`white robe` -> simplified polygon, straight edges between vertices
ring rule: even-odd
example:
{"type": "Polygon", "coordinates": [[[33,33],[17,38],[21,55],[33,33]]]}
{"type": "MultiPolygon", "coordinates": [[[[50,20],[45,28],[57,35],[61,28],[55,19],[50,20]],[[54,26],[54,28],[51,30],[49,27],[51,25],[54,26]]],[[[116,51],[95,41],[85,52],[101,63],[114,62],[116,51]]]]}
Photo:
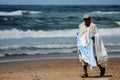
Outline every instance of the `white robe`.
{"type": "MultiPolygon", "coordinates": [[[[88,40],[93,36],[95,37],[95,50],[94,54],[97,58],[98,65],[99,64],[100,64],[107,60],[108,56],[107,57],[107,52],[106,51],[102,40],[98,31],[97,26],[93,23],[92,22],[88,28],[86,28],[85,23],[83,23],[79,25],[80,32],[79,33],[84,47],[85,46],[88,44],[88,40]]],[[[80,50],[79,47],[78,49],[80,50]]]]}

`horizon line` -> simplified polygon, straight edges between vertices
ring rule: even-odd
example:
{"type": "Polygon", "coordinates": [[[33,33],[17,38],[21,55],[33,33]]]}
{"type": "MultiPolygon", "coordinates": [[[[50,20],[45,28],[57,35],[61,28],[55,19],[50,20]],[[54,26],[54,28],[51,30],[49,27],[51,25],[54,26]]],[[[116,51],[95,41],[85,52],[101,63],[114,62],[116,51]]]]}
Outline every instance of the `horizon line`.
{"type": "Polygon", "coordinates": [[[55,6],[53,5],[58,6],[56,5],[60,6],[64,5],[63,6],[65,5],[66,6],[82,6],[80,5],[85,6],[93,6],[91,5],[95,6],[99,5],[97,6],[120,6],[120,4],[0,4],[1,5],[44,5],[42,6],[47,5],[49,5],[53,6],[51,5],[55,6]]]}

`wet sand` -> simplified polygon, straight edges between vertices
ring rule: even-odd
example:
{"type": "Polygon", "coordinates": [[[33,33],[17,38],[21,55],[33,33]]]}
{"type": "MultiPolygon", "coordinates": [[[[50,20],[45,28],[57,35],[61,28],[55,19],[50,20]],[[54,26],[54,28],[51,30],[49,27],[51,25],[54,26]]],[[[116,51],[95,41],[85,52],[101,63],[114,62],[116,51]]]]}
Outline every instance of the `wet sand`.
{"type": "Polygon", "coordinates": [[[88,72],[90,77],[88,78],[83,78],[79,77],[83,74],[83,71],[82,66],[78,59],[51,59],[37,60],[21,61],[17,62],[1,63],[0,64],[0,80],[119,80],[120,78],[120,58],[111,58],[113,59],[109,59],[106,66],[105,65],[106,69],[106,72],[105,77],[99,77],[99,72],[100,74],[99,68],[96,68],[92,70],[88,67],[88,72]]]}

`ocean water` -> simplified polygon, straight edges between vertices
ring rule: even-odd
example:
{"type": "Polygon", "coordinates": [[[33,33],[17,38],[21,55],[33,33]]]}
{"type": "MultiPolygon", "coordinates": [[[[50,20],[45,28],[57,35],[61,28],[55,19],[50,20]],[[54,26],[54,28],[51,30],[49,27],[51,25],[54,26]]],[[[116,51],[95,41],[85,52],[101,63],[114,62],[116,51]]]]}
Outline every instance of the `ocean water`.
{"type": "Polygon", "coordinates": [[[46,54],[69,53],[76,53],[76,35],[79,30],[78,25],[83,22],[82,17],[85,13],[90,13],[92,17],[92,22],[94,22],[98,27],[104,42],[107,52],[120,52],[120,6],[102,6],[104,5],[98,6],[78,6],[52,5],[0,5],[0,57],[4,56],[13,55],[20,55],[24,54],[29,55],[42,54],[46,54]]]}

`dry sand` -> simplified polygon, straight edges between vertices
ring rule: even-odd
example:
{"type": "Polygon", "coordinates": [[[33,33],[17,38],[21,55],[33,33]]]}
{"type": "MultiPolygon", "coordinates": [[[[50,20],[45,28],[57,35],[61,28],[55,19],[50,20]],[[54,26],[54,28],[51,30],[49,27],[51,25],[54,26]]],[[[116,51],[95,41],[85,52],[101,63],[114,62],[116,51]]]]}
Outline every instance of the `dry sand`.
{"type": "Polygon", "coordinates": [[[107,65],[106,66],[106,72],[105,77],[98,77],[99,75],[99,68],[96,68],[92,70],[90,70],[89,66],[88,68],[88,72],[90,77],[88,78],[83,78],[79,77],[83,74],[83,71],[82,66],[78,59],[55,59],[39,60],[24,61],[18,62],[4,63],[0,63],[0,80],[120,80],[120,58],[116,59],[111,59],[109,60],[107,65]]]}

